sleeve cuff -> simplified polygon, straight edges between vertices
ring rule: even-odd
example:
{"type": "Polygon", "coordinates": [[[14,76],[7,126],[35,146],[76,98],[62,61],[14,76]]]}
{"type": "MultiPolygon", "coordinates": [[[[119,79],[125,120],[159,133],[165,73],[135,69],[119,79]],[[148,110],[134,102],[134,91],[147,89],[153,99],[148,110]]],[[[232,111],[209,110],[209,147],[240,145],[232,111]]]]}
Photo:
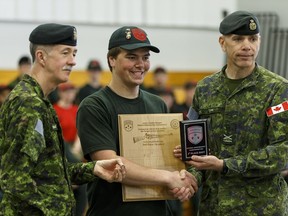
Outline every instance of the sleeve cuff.
{"type": "Polygon", "coordinates": [[[226,175],[228,171],[228,166],[227,168],[226,162],[227,161],[223,160],[223,169],[221,173],[222,175],[226,175]]]}

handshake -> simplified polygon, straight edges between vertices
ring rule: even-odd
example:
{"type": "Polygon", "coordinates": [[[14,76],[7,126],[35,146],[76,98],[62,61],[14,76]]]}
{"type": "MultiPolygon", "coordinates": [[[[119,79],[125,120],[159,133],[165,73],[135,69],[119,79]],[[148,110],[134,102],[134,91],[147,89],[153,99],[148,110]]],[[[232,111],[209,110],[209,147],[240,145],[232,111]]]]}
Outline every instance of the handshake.
{"type": "Polygon", "coordinates": [[[170,192],[174,195],[173,196],[183,202],[189,200],[198,190],[198,186],[196,178],[190,173],[185,170],[181,170],[180,172],[176,171],[171,174],[175,176],[171,179],[171,183],[168,187],[170,188],[170,192]]]}
{"type": "Polygon", "coordinates": [[[195,177],[191,174],[185,170],[177,171],[173,171],[173,172],[165,170],[149,168],[140,166],[124,158],[118,157],[114,159],[102,160],[98,160],[95,165],[93,173],[97,176],[109,182],[121,182],[128,185],[153,185],[166,186],[170,193],[176,198],[183,202],[190,199],[198,190],[197,181],[195,177]]]}

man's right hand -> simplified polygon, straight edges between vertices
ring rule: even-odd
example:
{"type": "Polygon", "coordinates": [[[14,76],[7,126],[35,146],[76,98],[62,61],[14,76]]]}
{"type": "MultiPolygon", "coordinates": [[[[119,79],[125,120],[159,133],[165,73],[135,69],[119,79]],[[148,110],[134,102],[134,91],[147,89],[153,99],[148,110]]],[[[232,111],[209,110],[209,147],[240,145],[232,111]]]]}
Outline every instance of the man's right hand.
{"type": "Polygon", "coordinates": [[[109,182],[122,182],[126,175],[126,169],[121,159],[119,158],[115,158],[117,159],[99,160],[97,161],[95,165],[93,173],[97,176],[109,182]]]}
{"type": "Polygon", "coordinates": [[[198,190],[198,186],[196,178],[186,170],[182,170],[179,172],[176,171],[171,174],[174,175],[171,179],[171,181],[169,185],[168,186],[170,190],[170,191],[173,195],[176,198],[183,202],[184,201],[189,200],[198,190]]]}

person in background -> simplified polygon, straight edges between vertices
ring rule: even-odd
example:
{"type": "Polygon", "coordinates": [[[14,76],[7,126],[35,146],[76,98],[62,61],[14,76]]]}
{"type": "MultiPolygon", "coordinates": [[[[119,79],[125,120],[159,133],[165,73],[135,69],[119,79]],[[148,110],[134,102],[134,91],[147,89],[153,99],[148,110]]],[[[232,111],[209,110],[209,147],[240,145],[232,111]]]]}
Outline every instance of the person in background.
{"type": "Polygon", "coordinates": [[[74,143],[77,138],[76,117],[78,107],[79,106],[74,104],[75,99],[77,91],[76,87],[71,83],[69,82],[65,82],[67,83],[62,83],[58,85],[58,89],[57,87],[59,99],[53,106],[56,112],[62,129],[63,137],[64,141],[70,145],[73,146],[74,143]]]}
{"type": "Polygon", "coordinates": [[[29,37],[33,65],[30,73],[24,75],[22,79],[10,93],[0,110],[0,155],[1,159],[0,168],[0,190],[3,194],[0,204],[0,215],[8,216],[13,215],[73,215],[75,203],[71,184],[79,185],[102,178],[109,182],[120,181],[125,177],[126,169],[120,158],[108,160],[101,160],[84,163],[68,163],[64,153],[64,146],[60,124],[54,109],[47,96],[52,91],[61,83],[67,82],[73,67],[76,63],[77,46],[77,32],[74,26],[52,23],[38,25],[32,32],[29,37]]]}
{"type": "MultiPolygon", "coordinates": [[[[197,181],[203,185],[201,197],[199,215],[203,216],[238,215],[287,215],[288,209],[288,188],[281,171],[285,169],[288,161],[288,129],[287,125],[288,119],[288,80],[262,67],[255,62],[260,48],[260,28],[258,18],[253,14],[246,11],[236,11],[224,18],[219,27],[220,32],[219,43],[226,56],[227,64],[218,72],[205,78],[198,82],[193,100],[192,107],[201,119],[209,119],[210,124],[209,131],[209,146],[210,154],[206,156],[199,156],[193,155],[188,163],[190,172],[199,177],[197,181]]],[[[181,150],[177,146],[174,150],[174,155],[180,157],[181,150]]]]}
{"type": "Polygon", "coordinates": [[[16,85],[22,78],[24,74],[29,74],[29,73],[31,69],[31,63],[32,65],[31,58],[28,56],[24,56],[20,57],[20,58],[18,62],[18,76],[12,81],[8,84],[8,87],[11,89],[13,89],[16,85]]]}
{"type": "MultiPolygon", "coordinates": [[[[74,104],[75,99],[77,91],[76,86],[69,82],[59,84],[57,88],[59,100],[53,106],[57,114],[62,130],[65,148],[65,154],[69,162],[79,162],[83,161],[83,155],[81,146],[77,132],[76,123],[76,116],[78,108],[78,105],[74,104]]],[[[75,215],[84,215],[87,205],[86,184],[81,185],[73,185],[73,191],[76,203],[75,215]]]]}
{"type": "Polygon", "coordinates": [[[183,103],[179,104],[174,104],[176,105],[172,107],[174,108],[172,109],[174,113],[183,113],[183,119],[186,120],[188,119],[187,115],[190,108],[191,107],[193,98],[195,93],[196,83],[192,81],[190,81],[185,83],[183,88],[185,93],[185,98],[183,103]]]}
{"type": "MultiPolygon", "coordinates": [[[[195,178],[184,170],[180,171],[172,172],[165,170],[144,167],[134,163],[121,156],[119,151],[118,114],[168,113],[167,107],[163,100],[157,96],[142,90],[139,86],[143,83],[144,78],[150,67],[150,51],[160,53],[159,49],[151,44],[145,31],[135,26],[123,26],[113,32],[109,41],[107,59],[110,70],[112,73],[112,78],[108,86],[85,98],[80,104],[77,115],[77,128],[85,158],[89,161],[105,159],[121,158],[126,167],[127,173],[126,178],[122,180],[124,185],[160,185],[167,186],[167,190],[171,190],[178,199],[183,200],[189,199],[197,190],[195,178]]],[[[111,215],[124,216],[130,215],[137,216],[166,216],[170,214],[169,211],[166,215],[166,202],[154,200],[131,202],[123,202],[121,184],[115,183],[109,184],[105,181],[99,180],[87,184],[89,208],[86,215],[111,216],[111,215]]]]}
{"type": "MultiPolygon", "coordinates": [[[[11,91],[11,90],[8,86],[3,84],[4,85],[0,85],[0,109],[2,105],[8,96],[11,91]]],[[[0,202],[1,200],[3,195],[1,189],[0,192],[0,202]]],[[[1,154],[0,156],[0,162],[1,160],[1,154]]]]}
{"type": "Polygon", "coordinates": [[[152,87],[149,87],[145,88],[145,90],[153,94],[160,95],[162,92],[162,94],[165,92],[171,91],[170,86],[169,88],[167,83],[168,79],[168,76],[166,68],[162,67],[158,66],[160,67],[156,67],[153,72],[153,77],[154,83],[152,87]]]}
{"type": "Polygon", "coordinates": [[[95,92],[96,92],[102,88],[102,86],[100,82],[101,80],[102,71],[102,67],[99,61],[95,59],[91,60],[90,61],[87,68],[88,79],[88,83],[86,84],[80,88],[76,97],[76,103],[79,104],[80,104],[82,100],[91,94],[95,92]]]}
{"type": "Polygon", "coordinates": [[[10,87],[7,85],[4,84],[0,85],[0,108],[8,96],[11,91],[10,87]]]}
{"type": "Polygon", "coordinates": [[[168,112],[172,113],[176,113],[174,111],[174,107],[177,105],[176,102],[174,94],[175,93],[171,90],[166,89],[164,90],[159,90],[157,94],[165,103],[168,109],[168,112]]]}

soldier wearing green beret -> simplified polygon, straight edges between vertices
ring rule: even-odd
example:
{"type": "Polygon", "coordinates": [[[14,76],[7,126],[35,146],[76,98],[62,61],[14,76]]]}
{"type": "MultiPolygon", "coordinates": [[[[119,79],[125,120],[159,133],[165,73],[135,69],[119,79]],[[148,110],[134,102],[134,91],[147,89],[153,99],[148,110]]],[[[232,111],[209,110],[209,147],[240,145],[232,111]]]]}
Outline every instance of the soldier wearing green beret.
{"type": "MultiPolygon", "coordinates": [[[[210,156],[193,156],[189,162],[189,171],[198,177],[198,183],[202,182],[203,190],[201,196],[199,215],[215,216],[266,215],[288,215],[288,196],[287,185],[280,171],[285,169],[288,158],[288,81],[282,77],[262,67],[255,62],[260,46],[260,27],[256,16],[246,11],[237,11],[224,18],[220,25],[220,34],[219,43],[226,56],[227,63],[219,72],[205,78],[198,83],[193,100],[192,107],[198,114],[199,118],[208,119],[210,123],[209,142],[210,156]]],[[[180,157],[180,151],[177,147],[174,151],[175,157],[180,157]]]]}
{"type": "Polygon", "coordinates": [[[116,159],[85,163],[68,163],[64,155],[64,148],[61,128],[52,105],[47,98],[48,94],[55,89],[57,85],[67,81],[74,65],[77,51],[76,45],[77,41],[77,33],[74,26],[50,23],[37,26],[30,35],[30,49],[33,61],[31,73],[25,74],[22,80],[17,84],[0,110],[0,154],[1,158],[0,175],[0,187],[3,197],[0,203],[0,215],[10,216],[21,215],[37,216],[42,215],[72,216],[75,203],[71,184],[81,184],[96,180],[100,177],[110,182],[115,181],[121,181],[125,174],[125,167],[120,159],[116,159]]]}

